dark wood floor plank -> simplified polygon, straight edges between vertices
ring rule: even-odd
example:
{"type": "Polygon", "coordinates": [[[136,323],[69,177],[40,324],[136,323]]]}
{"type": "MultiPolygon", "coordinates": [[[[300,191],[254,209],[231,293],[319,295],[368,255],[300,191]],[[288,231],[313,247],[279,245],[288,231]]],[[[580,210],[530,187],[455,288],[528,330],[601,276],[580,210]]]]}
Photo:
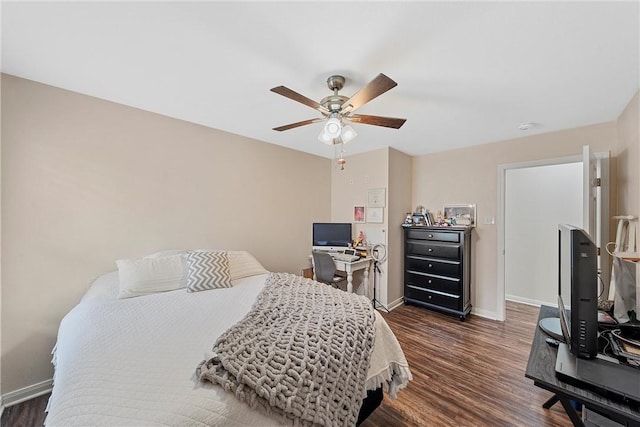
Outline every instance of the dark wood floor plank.
{"type": "Polygon", "coordinates": [[[1,427],[26,427],[43,426],[45,415],[45,411],[50,393],[45,394],[22,403],[5,408],[2,415],[0,423],[1,427]]]}
{"type": "MultiPolygon", "coordinates": [[[[507,302],[506,322],[497,322],[470,315],[464,323],[455,318],[412,306],[403,306],[383,315],[396,335],[408,359],[414,379],[407,388],[400,391],[397,400],[392,400],[386,395],[380,407],[363,423],[363,427],[414,426],[444,427],[457,426],[507,426],[568,427],[571,423],[559,404],[546,411],[541,406],[552,394],[535,386],[524,376],[532,339],[537,326],[538,308],[516,303],[507,302]]],[[[39,427],[43,425],[49,394],[5,409],[0,425],[10,427],[39,427]]]]}

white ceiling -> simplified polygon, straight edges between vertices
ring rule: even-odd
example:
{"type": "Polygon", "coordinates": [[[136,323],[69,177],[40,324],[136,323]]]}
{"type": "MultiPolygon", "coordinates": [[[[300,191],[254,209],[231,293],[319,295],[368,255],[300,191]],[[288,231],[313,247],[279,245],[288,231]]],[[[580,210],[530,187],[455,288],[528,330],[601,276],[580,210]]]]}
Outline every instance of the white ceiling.
{"type": "Polygon", "coordinates": [[[2,2],[2,72],[322,156],[333,157],[333,149],[317,141],[321,122],[283,132],[272,131],[273,127],[321,116],[318,111],[268,91],[281,84],[317,101],[330,94],[325,81],[332,74],[344,74],[348,81],[340,94],[350,96],[381,72],[396,80],[398,86],[359,109],[357,113],[408,118],[401,130],[354,124],[359,136],[346,146],[347,155],[390,146],[412,155],[416,155],[615,120],[640,86],[639,2],[329,2],[2,2]],[[534,122],[538,125],[525,133],[517,128],[521,122],[534,122]]]}

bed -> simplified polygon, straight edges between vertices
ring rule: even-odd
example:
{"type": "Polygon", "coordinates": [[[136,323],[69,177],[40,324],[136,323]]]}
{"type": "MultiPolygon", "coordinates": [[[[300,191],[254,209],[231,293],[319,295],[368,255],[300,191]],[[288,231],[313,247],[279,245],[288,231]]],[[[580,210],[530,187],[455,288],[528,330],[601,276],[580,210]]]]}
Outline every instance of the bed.
{"type": "MultiPolygon", "coordinates": [[[[118,260],[118,269],[97,278],[77,305],[61,320],[52,362],[55,368],[53,389],[47,409],[46,426],[101,425],[251,426],[300,425],[319,424],[276,416],[240,398],[220,385],[199,378],[199,368],[212,357],[213,343],[248,318],[264,288],[278,277],[345,293],[311,280],[265,270],[253,256],[243,251],[202,251],[165,251],[135,260],[118,260]],[[193,291],[193,262],[186,257],[198,252],[218,256],[223,266],[215,265],[199,276],[198,280],[227,284],[193,291]]],[[[395,337],[380,314],[373,310],[373,342],[360,401],[382,387],[392,397],[412,379],[409,366],[395,337]]]]}

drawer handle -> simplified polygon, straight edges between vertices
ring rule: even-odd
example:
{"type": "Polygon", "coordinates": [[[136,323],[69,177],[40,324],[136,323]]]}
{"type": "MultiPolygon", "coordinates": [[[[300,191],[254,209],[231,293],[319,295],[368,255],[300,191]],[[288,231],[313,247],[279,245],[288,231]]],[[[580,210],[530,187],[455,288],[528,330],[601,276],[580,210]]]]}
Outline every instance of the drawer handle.
{"type": "Polygon", "coordinates": [[[429,278],[428,283],[431,284],[432,282],[431,278],[430,280],[429,278]]]}
{"type": "Polygon", "coordinates": [[[432,296],[430,295],[428,295],[428,299],[432,299],[432,296]]]}
{"type": "Polygon", "coordinates": [[[431,268],[434,266],[432,264],[428,264],[428,267],[431,268]]]}
{"type": "Polygon", "coordinates": [[[428,236],[429,238],[433,238],[434,237],[433,234],[429,234],[428,236]]]}
{"type": "Polygon", "coordinates": [[[434,250],[432,248],[428,248],[428,252],[432,252],[434,250]]]}

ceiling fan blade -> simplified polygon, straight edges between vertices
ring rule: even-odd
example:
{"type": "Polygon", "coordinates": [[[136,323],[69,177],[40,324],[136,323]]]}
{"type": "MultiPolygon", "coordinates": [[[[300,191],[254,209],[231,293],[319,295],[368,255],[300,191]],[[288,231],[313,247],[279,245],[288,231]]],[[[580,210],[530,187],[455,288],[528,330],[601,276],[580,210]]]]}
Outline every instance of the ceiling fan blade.
{"type": "Polygon", "coordinates": [[[400,118],[387,117],[367,115],[354,114],[346,117],[349,120],[355,123],[367,124],[398,129],[406,122],[406,119],[400,118]]]}
{"type": "Polygon", "coordinates": [[[397,86],[397,83],[385,75],[381,73],[371,81],[347,101],[343,105],[342,112],[345,113],[355,110],[375,98],[396,86],[397,86]]]}
{"type": "Polygon", "coordinates": [[[271,89],[271,91],[303,104],[315,109],[325,114],[330,114],[329,110],[317,102],[298,93],[284,86],[278,86],[271,89]]]}
{"type": "Polygon", "coordinates": [[[285,125],[274,128],[273,129],[273,130],[278,131],[283,131],[302,126],[322,121],[326,120],[323,118],[317,118],[315,119],[311,119],[298,122],[285,125]]]}

